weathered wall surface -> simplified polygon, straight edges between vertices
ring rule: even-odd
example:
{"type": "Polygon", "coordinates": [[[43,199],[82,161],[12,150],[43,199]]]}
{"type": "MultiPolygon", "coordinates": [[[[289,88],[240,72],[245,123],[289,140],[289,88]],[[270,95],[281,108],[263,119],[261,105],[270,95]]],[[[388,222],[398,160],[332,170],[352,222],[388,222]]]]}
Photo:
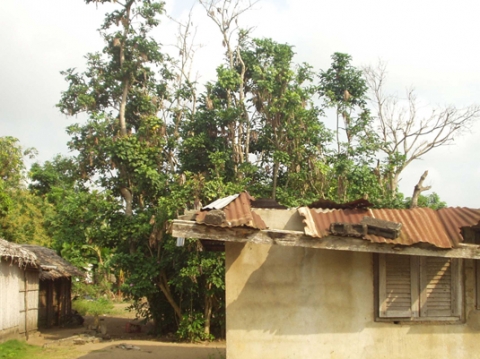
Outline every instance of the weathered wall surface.
{"type": "Polygon", "coordinates": [[[233,243],[227,242],[226,247],[227,269],[227,359],[338,358],[387,358],[391,359],[398,358],[473,358],[480,355],[480,312],[474,309],[474,288],[473,261],[466,261],[465,306],[466,323],[442,325],[428,324],[414,324],[410,325],[374,322],[373,258],[372,254],[313,249],[233,243]]]}
{"type": "Polygon", "coordinates": [[[2,260],[0,263],[0,341],[16,337],[20,334],[25,333],[25,330],[32,332],[37,330],[38,316],[38,286],[39,284],[38,271],[25,271],[14,264],[12,266],[9,262],[2,260]]]}
{"type": "Polygon", "coordinates": [[[10,335],[18,333],[19,329],[19,314],[20,310],[18,297],[20,290],[19,286],[22,281],[23,271],[16,265],[11,265],[5,261],[0,260],[0,338],[10,335]]]}

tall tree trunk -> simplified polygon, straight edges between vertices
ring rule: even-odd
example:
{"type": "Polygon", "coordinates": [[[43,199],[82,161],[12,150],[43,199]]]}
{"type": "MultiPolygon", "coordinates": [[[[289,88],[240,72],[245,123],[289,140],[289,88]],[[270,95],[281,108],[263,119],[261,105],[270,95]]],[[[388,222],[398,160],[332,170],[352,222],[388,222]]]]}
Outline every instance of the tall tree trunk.
{"type": "Polygon", "coordinates": [[[277,161],[274,162],[273,173],[273,184],[272,195],[272,199],[276,199],[277,180],[279,169],[280,163],[277,161]]]}
{"type": "MultiPolygon", "coordinates": [[[[205,306],[204,311],[204,334],[207,339],[209,335],[210,337],[211,318],[212,314],[213,302],[212,296],[211,296],[206,293],[205,295],[204,306],[205,306]]],[[[211,289],[211,284],[209,284],[207,289],[211,289]]]]}
{"type": "MultiPolygon", "coordinates": [[[[126,187],[120,187],[120,192],[125,202],[125,214],[128,218],[133,216],[133,195],[131,191],[126,187]]],[[[136,249],[135,243],[134,242],[132,238],[130,238],[129,241],[130,252],[131,254],[135,253],[136,249]]]]}
{"type": "MultiPolygon", "coordinates": [[[[123,28],[123,38],[120,45],[120,69],[123,68],[125,57],[125,40],[127,37],[130,25],[130,19],[131,7],[135,1],[131,0],[126,3],[125,8],[125,17],[122,18],[123,28]]],[[[121,136],[127,136],[125,113],[126,105],[129,89],[130,91],[130,82],[127,77],[124,81],[123,86],[119,114],[121,136]]]]}
{"type": "Polygon", "coordinates": [[[128,94],[130,87],[130,83],[129,79],[126,79],[123,85],[122,97],[121,99],[119,115],[120,129],[121,136],[123,137],[127,135],[126,121],[125,114],[128,95],[128,94]]]}

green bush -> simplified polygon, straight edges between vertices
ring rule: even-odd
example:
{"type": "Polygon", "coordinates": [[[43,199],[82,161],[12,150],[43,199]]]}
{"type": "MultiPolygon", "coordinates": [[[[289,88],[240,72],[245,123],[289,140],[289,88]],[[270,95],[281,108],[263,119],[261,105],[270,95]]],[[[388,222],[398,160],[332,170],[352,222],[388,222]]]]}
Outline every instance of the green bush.
{"type": "Polygon", "coordinates": [[[82,298],[87,296],[92,298],[96,298],[100,296],[100,292],[99,288],[95,285],[91,284],[87,284],[83,282],[80,282],[72,281],[72,291],[73,297],[80,297],[82,298]]]}
{"type": "Polygon", "coordinates": [[[179,338],[183,340],[187,340],[191,342],[194,342],[206,340],[212,340],[215,338],[211,335],[204,334],[204,318],[202,313],[192,313],[190,314],[184,314],[180,323],[178,329],[176,333],[179,338]]]}
{"type": "Polygon", "coordinates": [[[97,315],[110,314],[114,307],[112,303],[106,299],[100,298],[99,299],[93,300],[80,299],[76,300],[72,303],[72,307],[82,316],[87,315],[93,315],[93,316],[97,315]]]}

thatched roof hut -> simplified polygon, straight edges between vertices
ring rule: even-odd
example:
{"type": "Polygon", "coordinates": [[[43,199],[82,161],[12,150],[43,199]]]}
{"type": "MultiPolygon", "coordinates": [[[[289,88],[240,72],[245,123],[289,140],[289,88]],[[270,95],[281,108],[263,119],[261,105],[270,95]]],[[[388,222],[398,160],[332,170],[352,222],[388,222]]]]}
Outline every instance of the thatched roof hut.
{"type": "Polygon", "coordinates": [[[83,272],[60,257],[54,250],[39,246],[31,245],[21,245],[0,239],[0,286],[2,293],[7,295],[0,295],[0,308],[9,308],[5,315],[0,315],[0,339],[19,334],[24,334],[28,339],[28,333],[37,330],[38,326],[49,326],[62,324],[63,320],[71,311],[71,298],[72,276],[84,276],[83,272]]]}
{"type": "Polygon", "coordinates": [[[21,245],[14,243],[12,243],[2,239],[0,239],[0,261],[4,260],[16,264],[20,267],[28,267],[26,266],[38,267],[37,257],[35,253],[21,245]]]}
{"type": "Polygon", "coordinates": [[[30,245],[22,245],[22,247],[31,252],[36,256],[39,267],[42,269],[40,273],[40,280],[54,280],[63,277],[84,276],[84,273],[74,266],[59,256],[54,250],[40,246],[30,245]]]}

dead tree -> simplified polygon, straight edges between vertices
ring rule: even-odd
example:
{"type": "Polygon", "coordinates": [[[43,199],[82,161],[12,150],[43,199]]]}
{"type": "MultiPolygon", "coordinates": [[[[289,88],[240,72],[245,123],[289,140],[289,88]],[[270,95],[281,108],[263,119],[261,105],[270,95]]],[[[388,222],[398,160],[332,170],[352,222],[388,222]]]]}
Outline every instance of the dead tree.
{"type": "Polygon", "coordinates": [[[426,170],[420,178],[419,182],[415,185],[414,190],[411,201],[410,208],[414,208],[418,207],[418,200],[420,196],[421,193],[430,189],[431,189],[431,186],[423,186],[423,183],[426,178],[428,174],[428,170],[426,170]]]}
{"type": "Polygon", "coordinates": [[[388,156],[388,169],[384,179],[388,186],[392,196],[395,196],[402,171],[413,161],[420,158],[433,149],[453,143],[455,136],[462,134],[480,115],[480,106],[472,105],[461,109],[451,106],[433,108],[425,115],[419,112],[420,108],[413,88],[407,89],[406,99],[401,99],[397,96],[385,94],[384,87],[386,76],[386,63],[379,62],[378,66],[364,68],[364,72],[367,82],[372,93],[372,105],[375,109],[379,135],[383,141],[382,151],[388,156]]]}
{"type": "MultiPolygon", "coordinates": [[[[180,129],[182,122],[186,116],[193,117],[195,113],[197,104],[197,94],[195,84],[198,78],[192,76],[192,68],[196,51],[203,46],[198,44],[194,41],[198,30],[193,24],[191,9],[186,20],[182,21],[177,20],[169,16],[170,20],[177,24],[178,28],[176,44],[172,45],[178,50],[178,61],[174,62],[174,66],[176,71],[171,92],[176,94],[170,103],[165,103],[164,99],[158,99],[156,102],[160,116],[164,119],[164,128],[162,132],[166,139],[172,135],[177,143],[180,141],[180,129]],[[186,84],[190,90],[190,95],[188,99],[181,95],[181,90],[186,84]],[[170,119],[173,120],[173,133],[167,133],[166,124],[170,119]],[[173,118],[170,117],[173,112],[173,118]]],[[[176,170],[178,163],[177,155],[173,148],[177,146],[173,146],[167,153],[168,157],[169,169],[172,173],[176,170]]]]}

